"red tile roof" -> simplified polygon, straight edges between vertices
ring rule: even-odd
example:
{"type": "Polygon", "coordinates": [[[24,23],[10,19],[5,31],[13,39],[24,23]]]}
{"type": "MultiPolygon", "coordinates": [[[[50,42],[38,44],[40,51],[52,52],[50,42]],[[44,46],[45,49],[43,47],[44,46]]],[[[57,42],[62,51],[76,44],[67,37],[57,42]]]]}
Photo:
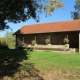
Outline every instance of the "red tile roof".
{"type": "Polygon", "coordinates": [[[61,32],[72,31],[80,31],[80,19],[76,20],[72,20],[68,21],[57,22],[47,23],[41,24],[29,25],[23,26],[21,29],[14,33],[15,34],[30,34],[43,33],[57,32],[61,32]]]}

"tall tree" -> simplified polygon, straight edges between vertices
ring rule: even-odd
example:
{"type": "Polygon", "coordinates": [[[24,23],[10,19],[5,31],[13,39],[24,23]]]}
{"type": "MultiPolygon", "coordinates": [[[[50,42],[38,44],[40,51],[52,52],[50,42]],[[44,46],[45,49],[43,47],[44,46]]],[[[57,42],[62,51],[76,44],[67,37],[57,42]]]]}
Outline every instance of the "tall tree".
{"type": "Polygon", "coordinates": [[[31,18],[36,19],[34,20],[39,21],[39,14],[42,13],[46,13],[46,15],[51,15],[51,14],[55,9],[63,7],[65,5],[59,0],[0,0],[0,30],[4,30],[10,27],[7,25],[7,22],[19,23],[19,22],[23,21],[23,22],[31,18]]]}
{"type": "Polygon", "coordinates": [[[10,49],[14,49],[15,47],[15,35],[14,37],[13,32],[11,32],[7,31],[5,35],[5,37],[6,41],[5,41],[7,45],[9,48],[10,49]]]}
{"type": "Polygon", "coordinates": [[[80,19],[80,0],[76,0],[76,2],[75,7],[74,5],[75,11],[73,12],[71,12],[72,18],[75,19],[80,19]]]}

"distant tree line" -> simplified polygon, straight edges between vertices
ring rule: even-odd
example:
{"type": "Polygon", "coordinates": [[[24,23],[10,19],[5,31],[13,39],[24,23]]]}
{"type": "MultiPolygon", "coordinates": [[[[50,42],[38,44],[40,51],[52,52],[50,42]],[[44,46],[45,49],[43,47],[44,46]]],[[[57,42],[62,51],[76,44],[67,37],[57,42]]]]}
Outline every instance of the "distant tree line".
{"type": "Polygon", "coordinates": [[[4,37],[0,37],[0,49],[15,49],[15,35],[14,37],[13,32],[9,32],[7,31],[4,37]]]}

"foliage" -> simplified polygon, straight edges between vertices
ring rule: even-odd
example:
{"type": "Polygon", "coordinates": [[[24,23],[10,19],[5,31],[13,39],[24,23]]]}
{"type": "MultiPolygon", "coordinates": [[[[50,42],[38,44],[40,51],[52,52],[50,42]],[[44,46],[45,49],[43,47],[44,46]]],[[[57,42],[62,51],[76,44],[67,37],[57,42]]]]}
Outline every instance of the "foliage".
{"type": "Polygon", "coordinates": [[[69,40],[66,36],[63,40],[63,42],[68,44],[69,42],[69,40]]]}
{"type": "Polygon", "coordinates": [[[45,13],[47,15],[51,15],[52,12],[58,8],[60,8],[64,6],[64,4],[59,0],[19,0],[21,1],[17,0],[0,0],[0,30],[3,30],[9,28],[9,26],[7,24],[8,22],[19,23],[22,21],[25,22],[27,20],[32,18],[38,22],[40,18],[39,19],[39,15],[42,13],[45,13]]]}
{"type": "Polygon", "coordinates": [[[75,19],[80,19],[80,0],[76,0],[76,2],[75,7],[74,5],[75,11],[73,12],[71,12],[72,18],[75,19]]]}
{"type": "Polygon", "coordinates": [[[0,37],[0,38],[1,45],[5,46],[4,45],[8,47],[10,49],[14,49],[15,47],[15,41],[16,43],[15,39],[15,35],[14,37],[13,32],[9,32],[7,31],[5,35],[5,37],[0,37]]]}
{"type": "Polygon", "coordinates": [[[48,38],[45,40],[46,44],[50,44],[50,39],[48,38]]]}
{"type": "Polygon", "coordinates": [[[0,41],[0,49],[9,49],[5,41],[4,42],[0,41]]]}
{"type": "Polygon", "coordinates": [[[36,40],[32,40],[31,42],[33,46],[36,44],[36,40]]]}
{"type": "Polygon", "coordinates": [[[26,47],[26,43],[25,45],[24,41],[19,40],[19,47],[17,48],[21,49],[25,49],[26,47]]]}
{"type": "Polygon", "coordinates": [[[16,43],[15,39],[15,35],[14,37],[13,32],[9,32],[7,31],[5,35],[6,41],[6,43],[10,49],[14,49],[15,47],[15,41],[16,43]]]}
{"type": "Polygon", "coordinates": [[[25,45],[25,43],[23,41],[19,40],[19,44],[21,47],[25,45]]]}
{"type": "Polygon", "coordinates": [[[4,37],[0,37],[0,42],[2,43],[6,41],[6,38],[4,37]]]}

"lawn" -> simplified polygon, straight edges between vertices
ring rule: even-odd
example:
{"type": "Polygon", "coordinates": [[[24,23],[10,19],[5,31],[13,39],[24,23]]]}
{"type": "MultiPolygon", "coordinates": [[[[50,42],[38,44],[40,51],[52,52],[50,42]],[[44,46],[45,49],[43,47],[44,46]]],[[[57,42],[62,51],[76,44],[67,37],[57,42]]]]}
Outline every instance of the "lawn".
{"type": "Polygon", "coordinates": [[[32,51],[34,52],[23,50],[0,50],[0,80],[80,80],[80,55],[79,53],[67,54],[62,54],[58,52],[46,51],[32,51]]]}
{"type": "Polygon", "coordinates": [[[58,80],[62,80],[64,77],[65,80],[69,79],[70,80],[80,80],[80,54],[79,53],[73,54],[75,53],[71,54],[62,54],[58,52],[46,51],[42,52],[38,52],[34,51],[35,52],[31,52],[30,55],[29,60],[27,61],[31,62],[35,64],[35,68],[37,69],[42,73],[44,73],[44,76],[48,77],[45,79],[48,80],[50,79],[46,79],[49,78],[50,75],[52,78],[52,80],[54,79],[53,76],[56,76],[55,80],[57,79],[58,80]]]}

